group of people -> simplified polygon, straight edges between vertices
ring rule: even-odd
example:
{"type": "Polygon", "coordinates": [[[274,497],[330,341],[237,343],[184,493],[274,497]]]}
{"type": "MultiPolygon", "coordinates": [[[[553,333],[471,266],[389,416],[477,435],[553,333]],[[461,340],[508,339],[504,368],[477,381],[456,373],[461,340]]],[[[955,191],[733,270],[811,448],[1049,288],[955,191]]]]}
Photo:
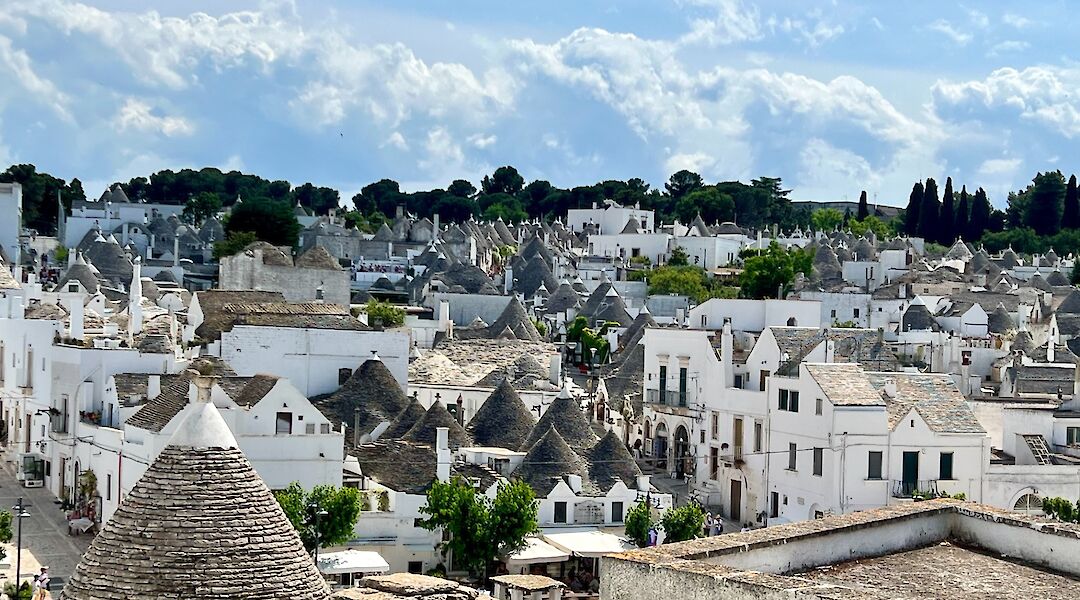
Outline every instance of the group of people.
{"type": "Polygon", "coordinates": [[[404,268],[399,265],[390,266],[386,265],[368,265],[361,263],[353,267],[353,272],[367,272],[390,273],[400,273],[404,272],[404,268]]]}
{"type": "Polygon", "coordinates": [[[718,535],[724,533],[724,528],[722,519],[719,514],[715,516],[710,512],[706,512],[703,529],[703,537],[708,537],[718,535]]]}
{"type": "Polygon", "coordinates": [[[573,593],[581,593],[598,594],[600,582],[598,577],[585,568],[580,572],[570,569],[562,581],[573,593]]]}

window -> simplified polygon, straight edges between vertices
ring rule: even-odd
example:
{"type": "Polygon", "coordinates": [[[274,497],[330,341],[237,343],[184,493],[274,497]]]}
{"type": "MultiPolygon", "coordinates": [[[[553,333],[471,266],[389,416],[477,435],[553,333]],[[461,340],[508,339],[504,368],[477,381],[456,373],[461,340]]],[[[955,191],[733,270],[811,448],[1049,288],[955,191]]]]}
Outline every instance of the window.
{"type": "Polygon", "coordinates": [[[422,574],[423,570],[423,565],[422,561],[409,561],[407,567],[408,573],[415,574],[422,574]]]}
{"type": "Polygon", "coordinates": [[[759,453],[762,451],[762,447],[763,427],[761,422],[754,422],[754,437],[753,444],[754,452],[759,453]]]}
{"type": "Polygon", "coordinates": [[[107,474],[106,487],[106,499],[107,501],[111,500],[111,495],[112,483],[111,485],[112,478],[111,474],[107,474]]]}
{"type": "Polygon", "coordinates": [[[788,452],[788,470],[795,471],[797,464],[797,448],[795,443],[789,443],[788,452]]]}
{"type": "Polygon", "coordinates": [[[700,432],[700,443],[704,444],[706,440],[706,434],[703,428],[700,432]]]}
{"type": "Polygon", "coordinates": [[[340,386],[345,384],[352,375],[352,370],[348,368],[338,368],[338,385],[340,386]]]}
{"type": "Polygon", "coordinates": [[[790,412],[799,412],[799,391],[791,391],[790,396],[789,408],[790,412]]]}
{"type": "Polygon", "coordinates": [[[667,368],[664,364],[659,367],[659,403],[663,404],[666,403],[667,372],[667,368]]]}
{"type": "Polygon", "coordinates": [[[291,434],[293,421],[291,412],[278,412],[276,416],[276,434],[291,434]]]}
{"type": "Polygon", "coordinates": [[[716,481],[718,473],[718,469],[719,451],[717,447],[710,447],[709,454],[709,458],[710,478],[716,481]]]}
{"type": "Polygon", "coordinates": [[[799,392],[792,390],[779,390],[779,402],[778,407],[780,411],[798,412],[799,408],[799,392]]]}
{"type": "Polygon", "coordinates": [[[815,398],[815,415],[819,415],[819,416],[823,414],[823,398],[815,398]]]}
{"type": "Polygon", "coordinates": [[[715,440],[719,439],[719,413],[714,410],[711,414],[711,439],[715,440]]]}
{"type": "Polygon", "coordinates": [[[686,367],[681,367],[679,374],[679,406],[683,407],[687,406],[687,395],[688,371],[686,367]]]}
{"type": "Polygon", "coordinates": [[[867,479],[876,480],[882,479],[882,467],[883,453],[880,451],[870,451],[868,454],[868,464],[867,479]]]}
{"type": "Polygon", "coordinates": [[[939,479],[946,480],[950,480],[954,479],[953,474],[953,452],[940,452],[939,467],[939,479]]]}
{"type": "Polygon", "coordinates": [[[611,509],[611,521],[614,523],[621,523],[624,519],[624,515],[623,502],[612,502],[611,509]]]}
{"type": "Polygon", "coordinates": [[[567,502],[555,502],[554,507],[554,522],[557,523],[563,524],[567,523],[567,502]]]}
{"type": "Polygon", "coordinates": [[[331,428],[329,423],[323,423],[321,424],[320,425],[320,433],[323,434],[329,434],[331,428]]]}
{"type": "Polygon", "coordinates": [[[737,389],[743,389],[743,374],[736,374],[734,377],[734,387],[737,389]]]}
{"type": "Polygon", "coordinates": [[[316,427],[314,423],[307,423],[305,426],[305,434],[311,435],[316,433],[316,427]]]}
{"type": "Polygon", "coordinates": [[[1080,444],[1080,427],[1068,427],[1066,433],[1067,433],[1067,437],[1066,441],[1067,445],[1075,445],[1080,444]]]}
{"type": "Polygon", "coordinates": [[[759,377],[759,391],[766,391],[766,381],[770,375],[770,371],[766,370],[761,370],[759,377]]]}
{"type": "Polygon", "coordinates": [[[858,308],[854,308],[853,311],[853,317],[857,319],[858,318],[860,317],[860,311],[858,308]]]}
{"type": "Polygon", "coordinates": [[[823,472],[823,448],[813,448],[813,475],[818,476],[822,476],[823,472]]]}
{"type": "Polygon", "coordinates": [[[837,311],[834,309],[833,308],[830,312],[830,317],[833,319],[835,319],[837,315],[837,311]]]}
{"type": "Polygon", "coordinates": [[[789,402],[789,390],[780,389],[779,392],[779,398],[778,409],[784,411],[788,410],[789,402]]]}

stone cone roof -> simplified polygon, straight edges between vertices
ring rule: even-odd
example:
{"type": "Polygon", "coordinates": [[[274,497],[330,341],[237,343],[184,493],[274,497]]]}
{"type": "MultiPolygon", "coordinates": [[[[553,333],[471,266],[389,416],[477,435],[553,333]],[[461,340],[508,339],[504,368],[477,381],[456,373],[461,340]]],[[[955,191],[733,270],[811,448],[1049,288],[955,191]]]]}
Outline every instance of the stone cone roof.
{"type": "Polygon", "coordinates": [[[504,379],[486,400],[467,425],[465,430],[478,446],[496,447],[514,450],[521,447],[530,434],[535,422],[531,412],[521,399],[508,379],[504,379]]]}
{"type": "Polygon", "coordinates": [[[814,258],[813,265],[820,275],[822,281],[842,280],[842,268],[835,252],[832,247],[826,244],[822,244],[817,250],[814,258]]]}
{"type": "Polygon", "coordinates": [[[877,253],[872,244],[865,238],[861,238],[855,243],[854,252],[858,261],[873,261],[877,259],[877,253]]]}
{"type": "Polygon", "coordinates": [[[63,600],[124,600],[149,597],[157,600],[218,599],[329,599],[330,591],[275,498],[238,447],[217,409],[210,403],[199,403],[96,537],[59,596],[63,600]]]}
{"type": "Polygon", "coordinates": [[[939,328],[936,321],[933,317],[924,303],[918,298],[909,305],[902,317],[902,326],[901,331],[911,331],[928,330],[937,331],[939,328]]]}
{"type": "Polygon", "coordinates": [[[412,398],[408,406],[399,413],[392,422],[390,426],[379,438],[394,439],[399,438],[403,436],[425,415],[426,411],[416,398],[412,398]]]}
{"type": "Polygon", "coordinates": [[[988,317],[988,328],[991,333],[1001,334],[1016,328],[1015,323],[1003,304],[999,304],[995,309],[988,317]]]}
{"type": "Polygon", "coordinates": [[[381,359],[373,358],[367,360],[357,368],[341,388],[327,396],[314,402],[324,415],[333,422],[344,422],[349,430],[347,434],[352,435],[351,429],[355,423],[355,409],[360,409],[360,434],[367,434],[384,421],[392,421],[408,406],[410,401],[381,359]]]}
{"type": "Polygon", "coordinates": [[[1052,287],[1041,274],[1037,272],[1031,278],[1027,284],[1031,287],[1046,292],[1052,291],[1052,287]]]}
{"type": "Polygon", "coordinates": [[[572,287],[569,282],[564,281],[559,286],[551,295],[548,299],[544,307],[544,312],[548,314],[559,313],[571,308],[579,307],[581,304],[580,296],[572,287]]]}
{"type": "Polygon", "coordinates": [[[589,317],[593,317],[601,308],[606,298],[608,293],[612,288],[611,283],[604,277],[594,290],[590,293],[579,314],[589,317]]]}
{"type": "Polygon", "coordinates": [[[525,264],[523,268],[514,271],[515,282],[514,289],[523,294],[525,298],[531,298],[542,287],[547,287],[549,291],[558,288],[558,283],[553,274],[549,265],[540,254],[534,254],[525,264]]]}
{"type": "Polygon", "coordinates": [[[1072,290],[1069,294],[1058,307],[1056,312],[1070,314],[1080,314],[1080,290],[1072,290]]]}
{"type": "Polygon", "coordinates": [[[617,323],[623,327],[628,327],[633,323],[634,319],[629,314],[625,304],[621,296],[614,292],[614,288],[610,288],[612,292],[607,295],[604,302],[596,313],[592,315],[594,319],[617,323]]]}
{"type": "Polygon", "coordinates": [[[448,428],[448,440],[450,447],[454,448],[471,445],[471,440],[466,432],[440,401],[435,401],[425,413],[402,438],[403,440],[432,445],[437,442],[437,428],[442,427],[448,428]]]}
{"type": "Polygon", "coordinates": [[[633,489],[636,485],[636,478],[642,473],[636,462],[618,435],[609,430],[591,450],[588,457],[590,480],[603,490],[609,490],[617,481],[621,481],[629,488],[633,489]]]}
{"type": "Polygon", "coordinates": [[[598,440],[586,416],[578,406],[578,402],[564,389],[543,414],[519,450],[526,451],[531,447],[551,428],[557,429],[563,440],[573,448],[582,451],[592,447],[598,440]]]}
{"type": "Polygon", "coordinates": [[[1054,270],[1046,277],[1046,281],[1052,286],[1065,286],[1069,285],[1069,280],[1060,270],[1054,270]]]}
{"type": "Polygon", "coordinates": [[[515,295],[508,303],[506,307],[495,322],[489,327],[489,331],[495,336],[501,335],[508,329],[519,339],[531,341],[541,341],[541,337],[522,305],[515,295]]]}
{"type": "Polygon", "coordinates": [[[529,484],[540,498],[547,497],[554,487],[568,475],[573,474],[582,477],[582,491],[595,494],[596,490],[589,480],[587,463],[570,446],[555,428],[548,426],[537,440],[527,448],[527,453],[518,469],[513,474],[513,478],[529,484]]]}

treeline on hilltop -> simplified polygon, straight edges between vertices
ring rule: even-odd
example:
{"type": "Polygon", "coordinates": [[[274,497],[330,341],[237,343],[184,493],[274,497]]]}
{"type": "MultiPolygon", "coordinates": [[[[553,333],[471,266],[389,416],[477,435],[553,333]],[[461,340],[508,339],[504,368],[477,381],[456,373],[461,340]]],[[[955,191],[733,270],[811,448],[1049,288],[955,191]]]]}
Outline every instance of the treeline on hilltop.
{"type": "Polygon", "coordinates": [[[909,235],[922,237],[931,242],[947,246],[959,238],[969,242],[980,242],[992,253],[1008,247],[1025,254],[1043,253],[1053,248],[1060,253],[1075,253],[1080,251],[1080,198],[1075,174],[1066,181],[1062,171],[1039,172],[1025,189],[1009,193],[1005,211],[995,209],[981,186],[972,194],[963,185],[957,193],[951,177],[947,178],[941,194],[933,177],[914,184],[903,217],[902,230],[909,235]]]}

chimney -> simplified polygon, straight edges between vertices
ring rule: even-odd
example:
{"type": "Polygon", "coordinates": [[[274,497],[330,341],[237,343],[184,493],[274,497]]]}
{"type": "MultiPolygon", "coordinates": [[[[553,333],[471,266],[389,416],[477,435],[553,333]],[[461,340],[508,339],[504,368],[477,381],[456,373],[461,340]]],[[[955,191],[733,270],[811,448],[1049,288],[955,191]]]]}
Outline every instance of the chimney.
{"type": "Polygon", "coordinates": [[[576,494],[580,493],[582,489],[582,476],[575,474],[570,474],[566,476],[567,478],[567,482],[572,491],[576,494]]]}
{"type": "Polygon", "coordinates": [[[436,444],[437,456],[437,479],[441,482],[448,482],[450,479],[451,455],[448,445],[448,428],[444,427],[437,427],[437,440],[436,444]]]}
{"type": "Polygon", "coordinates": [[[561,355],[551,355],[549,362],[549,382],[556,386],[560,385],[562,377],[561,366],[561,355]]]}
{"type": "Polygon", "coordinates": [[[891,398],[896,398],[897,394],[896,384],[895,380],[890,378],[885,380],[884,385],[884,393],[886,397],[891,398]]]}
{"type": "Polygon", "coordinates": [[[513,286],[513,268],[510,266],[508,264],[504,270],[504,293],[509,294],[513,286]]]}
{"type": "Polygon", "coordinates": [[[403,217],[404,215],[404,207],[401,205],[397,205],[395,209],[395,218],[399,219],[403,217]]]}
{"type": "Polygon", "coordinates": [[[463,396],[459,392],[456,402],[456,419],[459,425],[465,426],[464,419],[463,396]]]}
{"type": "Polygon", "coordinates": [[[70,296],[69,308],[69,337],[81,341],[84,336],[84,306],[77,294],[70,296]]]}
{"type": "Polygon", "coordinates": [[[196,396],[195,401],[198,403],[209,403],[211,400],[211,392],[214,381],[217,377],[199,374],[201,375],[195,375],[194,382],[196,389],[196,396]]]}
{"type": "Polygon", "coordinates": [[[359,408],[355,408],[354,411],[353,436],[353,446],[359,446],[360,432],[360,420],[361,412],[359,408]]]}
{"type": "Polygon", "coordinates": [[[178,236],[174,236],[173,243],[173,266],[175,267],[179,265],[179,240],[178,236]]]}
{"type": "Polygon", "coordinates": [[[1056,344],[1055,341],[1054,336],[1049,336],[1047,344],[1047,363],[1054,363],[1055,361],[1056,344]]]}
{"type": "Polygon", "coordinates": [[[440,217],[437,212],[433,214],[433,240],[437,238],[440,231],[440,217]]]}
{"type": "Polygon", "coordinates": [[[122,241],[121,246],[127,246],[129,242],[129,224],[125,221],[122,226],[122,241]]]}
{"type": "Polygon", "coordinates": [[[77,250],[73,249],[68,251],[67,262],[68,268],[74,265],[76,261],[77,254],[77,250]]]}
{"type": "Polygon", "coordinates": [[[160,375],[153,374],[148,376],[147,387],[147,400],[151,400],[157,397],[161,392],[161,379],[160,375]]]}
{"type": "Polygon", "coordinates": [[[825,341],[825,363],[831,363],[835,362],[835,341],[832,339],[827,337],[825,341]]]}
{"type": "Polygon", "coordinates": [[[136,257],[133,266],[133,271],[131,284],[129,288],[129,302],[128,309],[129,313],[128,330],[130,336],[134,336],[142,332],[143,316],[141,305],[142,296],[141,275],[141,259],[136,257]]]}
{"type": "Polygon", "coordinates": [[[721,335],[721,358],[725,388],[730,388],[734,386],[733,360],[733,334],[732,332],[730,318],[725,318],[721,335]]]}
{"type": "Polygon", "coordinates": [[[647,492],[651,490],[651,486],[650,475],[640,475],[636,477],[636,487],[638,491],[643,491],[647,492]]]}
{"type": "Polygon", "coordinates": [[[446,333],[450,332],[451,323],[449,313],[449,300],[439,300],[438,325],[439,330],[446,333]]]}

